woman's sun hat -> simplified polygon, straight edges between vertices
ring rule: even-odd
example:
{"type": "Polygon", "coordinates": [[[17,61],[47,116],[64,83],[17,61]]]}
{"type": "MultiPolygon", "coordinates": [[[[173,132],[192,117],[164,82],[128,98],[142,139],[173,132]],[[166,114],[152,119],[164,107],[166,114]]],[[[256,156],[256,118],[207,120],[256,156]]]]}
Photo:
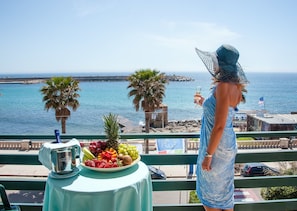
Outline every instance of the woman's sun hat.
{"type": "Polygon", "coordinates": [[[197,49],[195,49],[198,55],[201,59],[210,73],[216,80],[224,82],[234,82],[246,84],[248,81],[246,77],[240,64],[238,63],[239,53],[237,49],[230,45],[225,44],[220,47],[215,51],[217,52],[210,52],[202,51],[196,48],[197,49]]]}

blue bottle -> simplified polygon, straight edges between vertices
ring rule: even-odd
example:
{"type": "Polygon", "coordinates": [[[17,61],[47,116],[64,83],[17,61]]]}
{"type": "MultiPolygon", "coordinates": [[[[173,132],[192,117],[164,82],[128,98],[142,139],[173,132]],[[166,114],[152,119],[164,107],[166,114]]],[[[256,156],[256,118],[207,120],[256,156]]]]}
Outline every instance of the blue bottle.
{"type": "Polygon", "coordinates": [[[55,132],[56,143],[61,143],[60,133],[59,130],[56,129],[55,132]]]}

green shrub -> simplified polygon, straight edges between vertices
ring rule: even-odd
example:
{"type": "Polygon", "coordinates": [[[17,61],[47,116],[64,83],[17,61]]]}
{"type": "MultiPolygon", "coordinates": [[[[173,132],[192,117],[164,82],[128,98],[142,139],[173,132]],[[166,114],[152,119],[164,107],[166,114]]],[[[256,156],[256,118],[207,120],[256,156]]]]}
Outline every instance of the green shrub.
{"type": "Polygon", "coordinates": [[[200,203],[200,201],[196,193],[197,192],[193,190],[193,191],[190,192],[189,204],[190,203],[200,203]]]}
{"type": "Polygon", "coordinates": [[[283,172],[284,175],[293,175],[297,174],[297,169],[296,168],[293,168],[289,169],[285,169],[283,172]]]}
{"type": "Polygon", "coordinates": [[[238,140],[236,141],[251,141],[255,139],[252,137],[240,137],[236,139],[238,140]]]}
{"type": "MultiPolygon", "coordinates": [[[[297,198],[297,186],[283,186],[279,187],[274,187],[262,188],[261,191],[261,195],[263,199],[268,200],[286,199],[297,198]]],[[[295,175],[297,172],[296,163],[293,162],[288,164],[292,167],[288,169],[287,164],[289,163],[283,163],[282,172],[283,175],[295,175]]]]}
{"type": "Polygon", "coordinates": [[[283,186],[279,187],[275,187],[263,188],[261,190],[261,196],[264,198],[262,199],[269,200],[286,199],[288,199],[297,198],[297,186],[283,186]]]}

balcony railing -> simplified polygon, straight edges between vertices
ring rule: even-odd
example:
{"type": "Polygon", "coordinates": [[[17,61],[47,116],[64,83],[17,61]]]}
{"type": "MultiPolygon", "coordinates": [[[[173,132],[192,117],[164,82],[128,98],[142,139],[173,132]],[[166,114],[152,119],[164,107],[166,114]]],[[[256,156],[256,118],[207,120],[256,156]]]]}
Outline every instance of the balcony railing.
{"type": "MultiPolygon", "coordinates": [[[[268,150],[239,152],[236,158],[236,163],[257,162],[270,162],[293,161],[297,161],[297,149],[280,150],[268,150]]],[[[297,175],[286,175],[282,176],[247,177],[235,177],[235,188],[257,188],[283,186],[297,186],[297,175]]],[[[235,202],[235,211],[241,211],[259,210],[264,211],[297,210],[297,198],[292,199],[272,200],[266,201],[240,202],[235,202]]],[[[167,155],[151,154],[143,154],[140,159],[148,165],[179,165],[196,165],[197,154],[171,154],[167,155]]],[[[4,185],[8,190],[45,190],[46,178],[36,178],[0,177],[0,183],[4,185]]],[[[185,177],[180,179],[153,180],[153,191],[188,191],[195,190],[196,183],[194,178],[189,178],[185,177]]],[[[22,165],[41,165],[38,159],[37,155],[17,153],[15,154],[0,154],[0,165],[11,165],[15,164],[22,165]]],[[[149,134],[121,134],[121,138],[130,141],[137,139],[141,139],[184,138],[188,139],[193,138],[199,138],[199,134],[194,133],[162,134],[155,133],[149,134]]],[[[198,211],[203,210],[202,204],[193,204],[185,203],[181,204],[177,202],[174,204],[153,204],[153,211],[198,211]]],[[[245,132],[237,133],[237,137],[267,138],[289,138],[297,136],[297,131],[280,131],[272,132],[245,132]]],[[[27,139],[32,140],[32,142],[39,140],[46,141],[54,140],[56,138],[51,135],[0,135],[0,141],[11,141],[27,139]]],[[[62,135],[61,138],[65,140],[75,138],[81,141],[87,141],[101,139],[105,139],[105,135],[62,135]]],[[[42,204],[38,203],[20,203],[15,205],[21,206],[22,211],[38,211],[42,210],[42,204]]]]}

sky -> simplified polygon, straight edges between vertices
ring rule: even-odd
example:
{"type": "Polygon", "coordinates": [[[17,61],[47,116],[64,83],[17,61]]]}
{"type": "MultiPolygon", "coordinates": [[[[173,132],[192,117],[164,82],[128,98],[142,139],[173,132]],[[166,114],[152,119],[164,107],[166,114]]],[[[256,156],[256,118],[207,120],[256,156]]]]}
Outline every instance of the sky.
{"type": "Polygon", "coordinates": [[[293,0],[172,0],[49,0],[0,0],[0,74],[17,73],[47,73],[112,72],[133,72],[137,70],[149,68],[164,72],[181,72],[206,71],[205,67],[195,52],[195,47],[207,51],[215,51],[221,44],[230,44],[237,48],[240,53],[239,61],[246,72],[296,72],[297,38],[297,29],[296,25],[297,17],[297,1],[293,0]]]}

